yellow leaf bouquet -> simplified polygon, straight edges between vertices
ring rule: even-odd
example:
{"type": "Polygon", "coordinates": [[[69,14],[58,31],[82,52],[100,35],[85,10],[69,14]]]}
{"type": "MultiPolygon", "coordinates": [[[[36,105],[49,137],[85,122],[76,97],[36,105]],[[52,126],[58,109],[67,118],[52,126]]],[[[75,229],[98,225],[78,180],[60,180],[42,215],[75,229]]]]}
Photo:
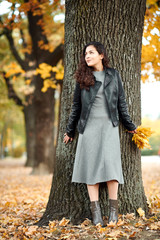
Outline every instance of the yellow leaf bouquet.
{"type": "Polygon", "coordinates": [[[142,125],[140,125],[139,127],[138,125],[137,132],[136,134],[135,132],[132,138],[132,141],[134,141],[138,148],[141,149],[146,148],[151,149],[151,147],[149,143],[149,137],[152,135],[153,131],[150,131],[152,130],[148,127],[142,127],[142,125]]]}

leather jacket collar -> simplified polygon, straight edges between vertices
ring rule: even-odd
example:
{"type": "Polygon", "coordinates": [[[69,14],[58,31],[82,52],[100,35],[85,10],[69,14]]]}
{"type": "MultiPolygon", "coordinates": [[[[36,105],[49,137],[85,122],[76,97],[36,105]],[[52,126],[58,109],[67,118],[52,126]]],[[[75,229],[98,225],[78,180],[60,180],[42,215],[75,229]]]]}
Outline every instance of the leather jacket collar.
{"type": "MultiPolygon", "coordinates": [[[[104,67],[105,74],[105,78],[104,87],[105,89],[106,87],[113,79],[113,75],[110,69],[111,68],[104,67]]],[[[96,79],[95,77],[95,80],[96,81],[99,81],[97,80],[96,79]]]]}

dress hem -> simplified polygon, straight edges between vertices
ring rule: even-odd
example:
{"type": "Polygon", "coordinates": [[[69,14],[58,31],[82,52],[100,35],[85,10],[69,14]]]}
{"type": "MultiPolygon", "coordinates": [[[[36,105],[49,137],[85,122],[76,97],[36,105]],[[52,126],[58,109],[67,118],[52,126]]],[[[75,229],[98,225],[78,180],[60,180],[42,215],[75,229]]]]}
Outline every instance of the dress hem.
{"type": "Polygon", "coordinates": [[[103,180],[96,181],[93,183],[94,182],[90,183],[92,182],[82,181],[72,181],[72,183],[82,183],[90,185],[94,185],[98,183],[101,183],[110,181],[115,180],[120,184],[124,184],[124,181],[119,181],[115,178],[110,178],[112,179],[109,179],[105,180],[107,179],[103,180]]]}

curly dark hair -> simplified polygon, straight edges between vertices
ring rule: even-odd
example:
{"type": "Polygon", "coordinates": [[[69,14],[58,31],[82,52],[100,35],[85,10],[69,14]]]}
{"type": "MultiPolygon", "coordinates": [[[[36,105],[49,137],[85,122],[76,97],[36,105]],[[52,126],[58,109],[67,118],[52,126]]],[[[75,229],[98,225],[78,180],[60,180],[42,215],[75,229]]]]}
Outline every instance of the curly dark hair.
{"type": "Polygon", "coordinates": [[[85,56],[86,48],[91,45],[94,46],[99,54],[103,54],[104,58],[103,57],[102,62],[103,66],[108,68],[109,66],[109,62],[107,54],[103,44],[99,42],[93,41],[85,45],[83,52],[80,59],[80,64],[79,62],[78,68],[75,73],[75,77],[77,82],[80,84],[80,88],[82,89],[84,88],[87,90],[89,90],[89,87],[94,85],[95,83],[94,76],[92,72],[94,71],[94,68],[87,65],[86,61],[85,60],[85,56]]]}

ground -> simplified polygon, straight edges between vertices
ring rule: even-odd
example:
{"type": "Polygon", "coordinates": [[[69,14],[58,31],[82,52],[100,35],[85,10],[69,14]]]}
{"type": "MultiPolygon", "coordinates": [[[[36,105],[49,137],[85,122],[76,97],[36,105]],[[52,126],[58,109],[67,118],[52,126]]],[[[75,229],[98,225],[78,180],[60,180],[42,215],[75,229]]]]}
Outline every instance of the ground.
{"type": "Polygon", "coordinates": [[[160,240],[160,159],[157,155],[153,157],[142,157],[142,168],[143,180],[145,191],[150,207],[150,216],[145,217],[143,209],[138,209],[139,217],[135,217],[134,214],[119,215],[119,222],[116,226],[112,224],[103,228],[99,225],[93,226],[90,221],[86,219],[81,225],[75,226],[69,223],[69,220],[63,218],[60,222],[56,221],[50,222],[49,226],[43,228],[39,228],[33,224],[41,218],[46,206],[49,194],[52,180],[52,175],[40,176],[34,176],[30,175],[32,168],[24,168],[24,159],[12,159],[8,158],[4,160],[0,160],[0,239],[21,240],[40,240],[51,239],[56,240],[67,239],[72,240],[77,239],[84,240],[103,239],[101,240],[110,239],[121,239],[160,240]]]}

